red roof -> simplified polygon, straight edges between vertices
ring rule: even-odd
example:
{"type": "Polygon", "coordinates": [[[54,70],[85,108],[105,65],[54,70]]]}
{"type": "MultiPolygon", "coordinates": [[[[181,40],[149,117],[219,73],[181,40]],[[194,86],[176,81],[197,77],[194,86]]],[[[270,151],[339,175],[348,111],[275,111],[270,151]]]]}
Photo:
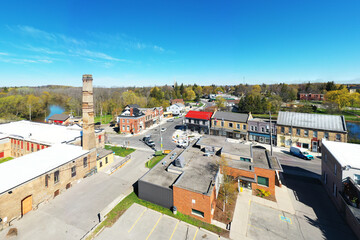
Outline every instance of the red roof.
{"type": "Polygon", "coordinates": [[[186,115],[185,117],[188,118],[199,119],[206,120],[210,120],[211,116],[212,116],[213,112],[209,112],[193,111],[189,111],[186,115]]]}

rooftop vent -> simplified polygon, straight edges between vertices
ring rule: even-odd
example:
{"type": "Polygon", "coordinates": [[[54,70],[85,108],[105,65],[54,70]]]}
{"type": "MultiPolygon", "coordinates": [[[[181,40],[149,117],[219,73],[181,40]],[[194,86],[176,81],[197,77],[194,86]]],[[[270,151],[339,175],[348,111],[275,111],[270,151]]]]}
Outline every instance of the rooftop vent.
{"type": "Polygon", "coordinates": [[[183,168],[185,165],[185,161],[183,157],[181,156],[180,156],[174,160],[174,165],[177,167],[183,168]]]}

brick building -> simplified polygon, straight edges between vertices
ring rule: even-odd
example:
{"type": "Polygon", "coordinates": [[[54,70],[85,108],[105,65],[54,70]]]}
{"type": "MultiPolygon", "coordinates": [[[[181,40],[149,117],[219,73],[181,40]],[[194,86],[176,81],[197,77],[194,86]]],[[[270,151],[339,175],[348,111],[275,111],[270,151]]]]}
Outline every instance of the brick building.
{"type": "Polygon", "coordinates": [[[325,94],[317,93],[299,93],[299,100],[314,101],[323,101],[325,100],[324,95],[325,94]]]}
{"type": "Polygon", "coordinates": [[[279,183],[278,176],[278,172],[282,170],[281,166],[276,158],[270,156],[264,149],[251,149],[250,145],[226,142],[225,138],[210,136],[206,136],[195,142],[190,145],[185,150],[177,148],[168,155],[138,181],[138,194],[139,198],[143,199],[168,208],[175,208],[180,212],[208,223],[212,220],[221,183],[221,173],[219,168],[217,162],[221,157],[225,157],[229,163],[229,172],[239,183],[239,187],[246,188],[250,188],[263,189],[275,195],[275,185],[279,183]]]}
{"type": "Polygon", "coordinates": [[[326,139],[332,141],[347,142],[347,129],[344,116],[332,115],[289,112],[281,112],[280,110],[277,120],[277,146],[286,147],[296,146],[307,149],[314,152],[318,152],[320,149],[321,139],[325,138],[326,139]]]}
{"type": "Polygon", "coordinates": [[[50,123],[66,125],[70,123],[70,116],[66,114],[56,114],[52,115],[52,116],[48,118],[48,122],[50,123]]]}
{"type": "Polygon", "coordinates": [[[170,103],[171,105],[175,104],[180,103],[184,105],[185,105],[185,103],[183,99],[173,99],[169,101],[171,102],[170,103]]]}
{"type": "Polygon", "coordinates": [[[29,211],[37,209],[41,203],[45,202],[53,198],[80,181],[85,177],[96,172],[97,154],[97,147],[104,147],[104,130],[94,130],[94,118],[92,84],[92,75],[83,75],[83,129],[77,125],[65,127],[67,126],[31,122],[25,121],[14,122],[0,125],[0,149],[8,149],[5,152],[15,157],[15,159],[0,164],[0,228],[10,225],[12,221],[20,218],[29,211]]]}

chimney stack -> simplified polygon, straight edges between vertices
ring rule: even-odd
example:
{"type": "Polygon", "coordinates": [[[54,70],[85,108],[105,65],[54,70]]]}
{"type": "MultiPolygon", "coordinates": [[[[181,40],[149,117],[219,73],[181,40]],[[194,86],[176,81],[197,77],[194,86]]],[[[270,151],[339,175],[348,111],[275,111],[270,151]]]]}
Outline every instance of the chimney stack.
{"type": "Polygon", "coordinates": [[[96,144],[94,124],[94,118],[93,95],[93,88],[92,84],[93,80],[92,75],[88,74],[84,74],[82,80],[83,80],[82,101],[83,128],[82,145],[83,149],[86,150],[90,150],[96,148],[96,144]]]}

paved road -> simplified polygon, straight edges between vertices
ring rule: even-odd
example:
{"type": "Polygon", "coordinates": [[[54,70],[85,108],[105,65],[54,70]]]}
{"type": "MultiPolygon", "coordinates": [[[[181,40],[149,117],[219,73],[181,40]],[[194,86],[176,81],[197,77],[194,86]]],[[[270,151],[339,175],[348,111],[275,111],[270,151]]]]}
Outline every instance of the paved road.
{"type": "MultiPolygon", "coordinates": [[[[145,167],[145,163],[151,155],[151,153],[137,150],[132,155],[131,161],[111,175],[100,172],[88,178],[83,179],[80,183],[76,184],[71,188],[37,209],[26,214],[22,219],[14,222],[12,227],[18,228],[18,236],[16,239],[72,239],[79,239],[85,235],[98,221],[97,214],[101,212],[111,203],[120,196],[124,196],[132,190],[132,185],[144,174],[149,170],[145,167]]],[[[0,232],[0,239],[5,239],[7,230],[0,232]]]]}
{"type": "MultiPolygon", "coordinates": [[[[134,136],[128,137],[116,134],[109,134],[108,139],[112,144],[123,145],[125,141],[129,141],[129,147],[145,148],[150,150],[152,149],[140,140],[146,135],[151,135],[152,140],[155,142],[155,148],[159,150],[160,148],[160,139],[159,127],[150,130],[142,134],[134,136]]],[[[160,126],[162,128],[166,128],[166,131],[162,132],[161,131],[161,135],[163,140],[163,149],[167,149],[172,150],[177,146],[172,141],[172,134],[176,131],[178,127],[182,126],[183,122],[183,118],[179,118],[174,120],[174,122],[166,122],[160,126]]]]}

